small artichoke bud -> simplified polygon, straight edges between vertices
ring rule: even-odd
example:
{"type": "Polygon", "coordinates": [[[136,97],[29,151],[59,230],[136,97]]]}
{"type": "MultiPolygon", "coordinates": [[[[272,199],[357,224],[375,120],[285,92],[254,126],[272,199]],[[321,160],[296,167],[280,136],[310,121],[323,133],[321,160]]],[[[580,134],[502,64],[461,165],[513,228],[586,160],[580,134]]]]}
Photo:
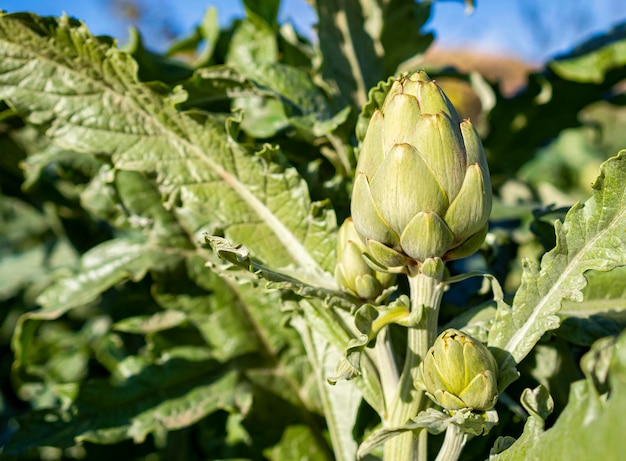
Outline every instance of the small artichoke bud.
{"type": "Polygon", "coordinates": [[[420,71],[394,82],[380,110],[376,110],[371,119],[361,147],[352,197],[351,212],[357,232],[364,238],[373,259],[384,267],[400,266],[437,257],[447,260],[468,256],[478,249],[484,239],[492,204],[492,191],[486,159],[480,138],[469,120],[461,120],[455,109],[443,92],[424,72],[420,71]]]}
{"type": "Polygon", "coordinates": [[[366,251],[365,245],[355,229],[351,218],[347,218],[339,230],[337,248],[337,264],[335,270],[335,279],[341,289],[363,300],[373,300],[380,295],[382,291],[395,283],[395,275],[376,271],[366,264],[363,255],[366,251]]]}
{"type": "Polygon", "coordinates": [[[480,342],[456,329],[447,329],[438,337],[420,365],[421,383],[418,379],[417,385],[426,391],[430,398],[439,405],[448,410],[459,410],[465,408],[480,411],[490,410],[496,403],[498,396],[497,384],[498,370],[497,362],[487,347],[480,342]]]}

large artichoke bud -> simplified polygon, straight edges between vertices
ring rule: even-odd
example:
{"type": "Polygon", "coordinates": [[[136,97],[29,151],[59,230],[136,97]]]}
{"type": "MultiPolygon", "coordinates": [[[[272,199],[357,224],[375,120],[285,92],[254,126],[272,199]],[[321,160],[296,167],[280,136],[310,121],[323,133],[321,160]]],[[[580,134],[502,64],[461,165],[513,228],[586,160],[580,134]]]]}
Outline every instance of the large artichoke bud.
{"type": "Polygon", "coordinates": [[[380,111],[376,110],[371,119],[361,147],[352,197],[351,212],[357,232],[367,240],[370,256],[384,267],[399,267],[438,256],[447,261],[473,254],[483,242],[491,209],[492,195],[488,168],[481,140],[469,120],[461,120],[455,109],[443,92],[424,70],[394,81],[380,111]]]}
{"type": "Polygon", "coordinates": [[[481,411],[490,410],[495,404],[498,397],[497,381],[498,375],[498,365],[490,351],[480,342],[458,330],[448,329],[441,334],[427,353],[420,366],[421,382],[415,383],[424,389],[435,402],[448,410],[459,410],[465,408],[481,411]]]}
{"type": "Polygon", "coordinates": [[[355,229],[351,218],[347,218],[339,229],[337,245],[337,264],[335,270],[335,278],[341,289],[364,300],[375,300],[383,291],[394,283],[396,278],[394,274],[376,271],[369,267],[364,260],[363,256],[366,251],[365,245],[355,229]]]}

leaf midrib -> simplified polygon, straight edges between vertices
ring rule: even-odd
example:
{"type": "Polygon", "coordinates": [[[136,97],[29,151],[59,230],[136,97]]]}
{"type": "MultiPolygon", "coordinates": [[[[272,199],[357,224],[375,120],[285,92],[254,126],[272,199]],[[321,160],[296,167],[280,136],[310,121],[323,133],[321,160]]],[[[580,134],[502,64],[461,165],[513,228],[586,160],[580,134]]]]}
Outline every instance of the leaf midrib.
{"type": "MultiPolygon", "coordinates": [[[[559,298],[558,304],[566,295],[559,296],[560,288],[569,278],[578,265],[586,260],[585,255],[594,248],[596,242],[613,229],[614,225],[607,225],[604,229],[597,233],[574,257],[567,266],[566,270],[562,272],[557,281],[547,293],[543,296],[538,304],[533,309],[529,317],[502,348],[512,354],[508,356],[504,363],[514,360],[519,363],[523,357],[515,357],[515,348],[521,343],[531,327],[539,316],[545,316],[543,310],[545,305],[555,296],[559,298]]],[[[622,208],[621,212],[615,214],[610,224],[618,223],[626,214],[626,209],[622,208]]],[[[541,278],[546,277],[543,273],[537,280],[537,284],[541,278]]],[[[579,290],[585,287],[584,285],[575,289],[579,290]]],[[[553,314],[559,313],[557,309],[553,314]]],[[[602,193],[607,194],[606,190],[602,193]]]]}
{"type": "MultiPolygon", "coordinates": [[[[13,46],[24,51],[26,56],[31,56],[42,61],[48,61],[52,67],[62,67],[83,80],[88,80],[96,86],[102,89],[102,94],[108,92],[127,101],[131,102],[136,112],[146,115],[164,136],[182,143],[198,159],[217,174],[261,219],[272,231],[285,248],[297,265],[310,269],[315,273],[320,275],[318,282],[326,287],[331,289],[335,288],[328,278],[323,276],[325,272],[296,237],[277,217],[234,176],[228,172],[221,166],[205,155],[200,147],[191,143],[185,138],[178,135],[166,126],[152,113],[143,108],[133,94],[121,94],[109,85],[105,84],[106,80],[95,80],[68,66],[66,62],[60,63],[49,58],[29,48],[5,39],[4,41],[9,43],[13,46]]],[[[159,102],[159,108],[165,112],[168,120],[174,117],[185,117],[185,115],[164,105],[161,98],[156,98],[159,102]]],[[[106,58],[110,59],[110,55],[115,52],[122,53],[122,51],[109,47],[104,54],[106,58]]],[[[137,90],[142,91],[148,90],[139,82],[132,82],[137,77],[130,79],[137,90]]],[[[46,49],[50,50],[52,55],[58,56],[57,49],[52,46],[46,49]]],[[[85,62],[82,55],[74,48],[73,50],[80,59],[85,62]]],[[[22,27],[26,28],[29,34],[35,33],[29,28],[20,23],[22,27]]],[[[150,92],[148,96],[153,100],[155,95],[150,92]]],[[[183,162],[190,160],[180,157],[183,162]]],[[[153,136],[138,134],[134,136],[153,136]]],[[[179,155],[182,149],[176,149],[179,155]]],[[[129,77],[125,71],[122,75],[129,77]]],[[[91,130],[92,127],[82,127],[91,130]]],[[[120,74],[116,72],[118,79],[120,74]]],[[[97,70],[99,76],[101,71],[97,70]]],[[[129,83],[122,80],[124,84],[129,83]]]]}

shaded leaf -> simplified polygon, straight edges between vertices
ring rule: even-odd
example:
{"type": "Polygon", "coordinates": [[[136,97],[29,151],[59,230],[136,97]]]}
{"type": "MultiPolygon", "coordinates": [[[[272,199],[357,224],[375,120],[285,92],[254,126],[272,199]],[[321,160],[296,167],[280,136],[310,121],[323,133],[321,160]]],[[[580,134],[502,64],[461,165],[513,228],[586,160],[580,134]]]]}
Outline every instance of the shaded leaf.
{"type": "Polygon", "coordinates": [[[191,53],[196,52],[199,46],[203,44],[198,56],[194,60],[193,65],[197,68],[208,66],[212,59],[220,34],[217,9],[213,7],[209,7],[206,11],[201,23],[194,30],[191,35],[175,42],[167,51],[167,55],[171,56],[186,52],[191,53]]]}
{"type": "Polygon", "coordinates": [[[556,333],[571,343],[583,345],[590,345],[600,338],[619,334],[626,326],[626,286],[623,282],[626,278],[626,266],[621,266],[607,272],[590,271],[585,274],[588,284],[583,290],[583,301],[579,303],[567,300],[563,301],[563,306],[559,313],[561,320],[561,325],[556,333]]]}
{"type": "Polygon", "coordinates": [[[264,454],[268,459],[273,461],[292,460],[301,460],[320,461],[332,459],[331,454],[321,451],[318,446],[313,441],[313,436],[307,426],[295,425],[287,427],[279,443],[270,449],[265,450],[264,454]]]}
{"type": "Polygon", "coordinates": [[[427,1],[417,3],[412,0],[352,0],[348,1],[328,0],[315,0],[313,3],[318,16],[318,26],[319,43],[322,59],[322,74],[325,80],[333,85],[335,95],[341,105],[349,105],[357,109],[363,107],[367,100],[367,92],[381,80],[396,72],[397,67],[405,60],[425,50],[433,39],[430,34],[421,34],[420,29],[430,16],[430,5],[427,1]]]}
{"type": "Polygon", "coordinates": [[[586,82],[601,83],[608,71],[624,66],[626,62],[626,24],[620,24],[610,31],[586,42],[576,48],[569,54],[561,58],[557,58],[549,63],[549,67],[562,78],[579,82],[586,82]]]}
{"type": "MultiPolygon", "coordinates": [[[[484,140],[493,182],[496,186],[500,183],[501,175],[512,175],[526,162],[532,159],[537,149],[544,146],[566,128],[575,127],[581,125],[580,111],[592,103],[614,98],[617,86],[626,76],[626,67],[618,64],[624,60],[625,27],[619,27],[610,39],[593,39],[579,46],[592,56],[589,63],[585,63],[585,55],[563,56],[547,64],[548,70],[529,74],[527,86],[511,98],[498,92],[496,105],[489,113],[489,132],[484,140]],[[591,83],[590,79],[596,81],[599,77],[598,83],[591,83]]],[[[623,148],[623,141],[619,147],[623,148]]]]}
{"type": "Polygon", "coordinates": [[[194,423],[217,409],[242,410],[248,406],[249,393],[245,386],[237,382],[237,372],[223,372],[215,361],[190,361],[173,359],[160,365],[152,365],[145,368],[121,385],[113,385],[105,380],[94,380],[82,386],[79,396],[69,411],[57,410],[42,410],[32,413],[20,421],[20,429],[5,446],[5,453],[10,454],[22,453],[31,448],[42,446],[70,447],[81,440],[99,443],[112,443],[130,437],[136,442],[142,442],[148,434],[156,431],[180,429],[194,423]]]}

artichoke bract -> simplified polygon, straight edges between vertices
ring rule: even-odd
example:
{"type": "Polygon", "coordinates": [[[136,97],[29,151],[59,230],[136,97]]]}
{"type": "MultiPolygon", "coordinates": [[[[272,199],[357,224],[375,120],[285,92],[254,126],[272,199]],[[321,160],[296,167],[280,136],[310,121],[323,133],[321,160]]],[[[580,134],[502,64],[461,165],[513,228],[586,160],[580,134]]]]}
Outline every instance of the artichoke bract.
{"type": "Polygon", "coordinates": [[[423,388],[434,402],[448,410],[459,410],[465,408],[481,411],[490,410],[495,404],[498,397],[497,381],[498,375],[498,365],[492,354],[482,343],[458,330],[448,329],[441,334],[427,353],[420,365],[421,382],[415,384],[423,388]]]}
{"type": "Polygon", "coordinates": [[[335,279],[341,289],[363,300],[374,300],[387,288],[394,284],[396,278],[394,274],[376,271],[366,264],[363,256],[366,251],[365,245],[356,231],[351,218],[347,218],[339,229],[337,245],[337,264],[335,270],[335,279]]]}
{"type": "Polygon", "coordinates": [[[381,109],[374,111],[361,146],[352,196],[351,213],[357,232],[366,240],[371,257],[380,265],[387,268],[404,266],[436,257],[451,260],[469,256],[481,246],[487,231],[487,222],[491,211],[492,193],[487,163],[480,138],[469,120],[461,120],[455,109],[443,92],[425,72],[421,71],[395,81],[385,99],[381,109]]]}

